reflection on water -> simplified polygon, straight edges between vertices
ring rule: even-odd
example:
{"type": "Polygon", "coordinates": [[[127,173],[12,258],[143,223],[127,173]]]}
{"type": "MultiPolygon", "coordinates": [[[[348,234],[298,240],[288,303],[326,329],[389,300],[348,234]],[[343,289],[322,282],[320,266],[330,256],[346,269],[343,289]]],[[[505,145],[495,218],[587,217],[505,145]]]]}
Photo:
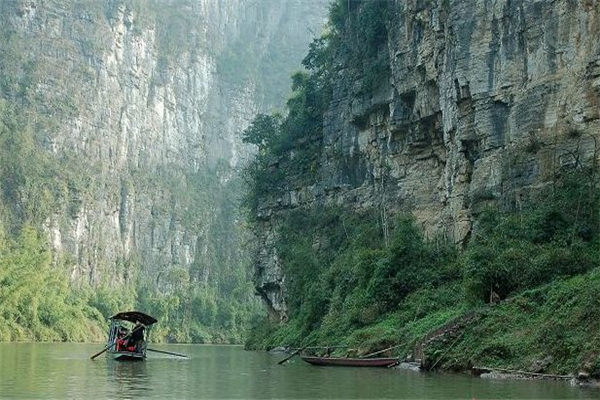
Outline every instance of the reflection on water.
{"type": "Polygon", "coordinates": [[[136,397],[141,398],[150,397],[151,387],[150,383],[152,380],[151,369],[147,368],[147,363],[142,361],[134,362],[119,362],[112,360],[107,360],[111,362],[106,362],[106,382],[107,386],[113,389],[110,397],[117,399],[128,399],[136,397]]]}
{"type": "Polygon", "coordinates": [[[600,398],[600,392],[596,390],[583,390],[559,382],[485,380],[463,375],[437,374],[422,374],[404,370],[312,367],[304,363],[297,357],[285,366],[275,365],[283,356],[257,352],[246,352],[238,347],[212,346],[152,346],[157,348],[189,354],[190,358],[184,359],[160,355],[149,355],[146,362],[118,362],[103,356],[93,361],[88,358],[100,349],[98,345],[46,344],[0,344],[0,399],[213,399],[217,398],[238,399],[268,399],[272,398],[305,399],[317,398],[360,399],[374,398],[423,399],[506,399],[511,398],[534,399],[600,398]]]}

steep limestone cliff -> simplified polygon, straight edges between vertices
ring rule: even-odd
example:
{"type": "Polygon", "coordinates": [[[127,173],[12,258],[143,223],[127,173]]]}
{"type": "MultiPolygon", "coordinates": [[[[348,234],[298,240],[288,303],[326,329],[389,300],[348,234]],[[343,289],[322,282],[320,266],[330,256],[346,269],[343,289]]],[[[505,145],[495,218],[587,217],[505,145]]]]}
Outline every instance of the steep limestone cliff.
{"type": "MultiPolygon", "coordinates": [[[[280,103],[287,92],[287,75],[296,68],[313,34],[321,29],[325,2],[266,2],[254,0],[215,1],[211,0],[152,1],[106,0],[102,1],[8,0],[0,2],[2,69],[3,82],[0,97],[30,119],[36,140],[63,165],[75,170],[77,178],[64,183],[64,195],[42,222],[57,257],[65,256],[72,260],[71,279],[82,283],[115,285],[127,283],[140,273],[168,289],[168,270],[180,267],[189,272],[190,278],[207,284],[217,265],[238,265],[243,255],[238,246],[238,216],[230,207],[240,189],[231,185],[232,172],[249,151],[237,137],[255,113],[280,103]],[[261,72],[261,66],[277,63],[276,72],[261,72]]],[[[14,215],[18,214],[18,205],[8,205],[14,215]]],[[[18,225],[23,220],[15,217],[12,224],[18,225]]]]}
{"type": "MultiPolygon", "coordinates": [[[[600,4],[596,1],[533,1],[443,0],[427,1],[388,1],[390,17],[386,24],[387,38],[381,50],[360,68],[341,50],[336,57],[332,101],[324,116],[324,126],[319,158],[311,176],[300,182],[288,180],[286,194],[265,198],[259,207],[257,230],[259,249],[255,260],[257,288],[276,317],[286,320],[288,311],[285,301],[286,281],[275,246],[280,221],[292,209],[336,204],[355,210],[377,210],[383,221],[399,212],[411,212],[428,235],[443,235],[461,247],[469,240],[478,211],[491,204],[517,209],[532,192],[551,183],[561,171],[600,164],[600,42],[600,4]],[[382,75],[374,82],[365,82],[365,72],[383,64],[382,75]]],[[[350,19],[342,41],[352,44],[353,31],[350,19]]]]}

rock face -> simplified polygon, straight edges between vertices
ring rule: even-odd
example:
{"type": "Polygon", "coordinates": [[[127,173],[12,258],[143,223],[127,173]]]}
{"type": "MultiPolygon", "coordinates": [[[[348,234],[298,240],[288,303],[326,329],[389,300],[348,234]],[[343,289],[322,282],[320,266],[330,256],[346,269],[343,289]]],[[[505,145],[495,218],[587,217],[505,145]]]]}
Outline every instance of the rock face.
{"type": "Polygon", "coordinates": [[[426,2],[409,0],[393,2],[384,57],[389,60],[388,75],[375,90],[363,90],[354,72],[341,57],[334,84],[333,100],[325,116],[323,146],[316,178],[311,185],[290,188],[288,196],[263,204],[258,232],[261,250],[256,260],[257,286],[275,316],[286,319],[285,282],[273,243],[277,235],[277,218],[292,208],[336,204],[355,209],[378,209],[384,217],[400,211],[412,213],[428,235],[442,234],[460,246],[465,244],[472,232],[474,217],[483,206],[494,204],[517,208],[535,189],[551,183],[558,172],[600,163],[600,26],[600,4],[596,1],[530,1],[444,0],[426,2]]]}
{"type": "MultiPolygon", "coordinates": [[[[257,111],[268,109],[282,100],[288,90],[288,76],[299,64],[315,31],[320,32],[325,12],[325,2],[234,0],[181,0],[162,2],[139,0],[66,1],[56,0],[5,0],[0,3],[0,22],[6,34],[0,51],[5,52],[11,47],[20,58],[14,61],[15,71],[2,71],[2,75],[31,76],[24,101],[11,92],[0,93],[6,101],[27,103],[29,113],[44,121],[36,125],[36,137],[58,160],[73,159],[88,182],[83,190],[68,190],[73,199],[44,223],[56,255],[66,254],[73,260],[72,279],[94,285],[125,283],[139,271],[132,270],[132,264],[142,265],[142,272],[157,278],[173,265],[190,269],[193,264],[206,279],[210,273],[203,265],[216,245],[211,243],[221,205],[205,196],[180,201],[179,192],[192,186],[191,176],[211,179],[203,192],[217,191],[231,179],[232,171],[250,151],[241,144],[239,135],[257,111]],[[277,73],[261,74],[260,67],[277,63],[277,73]]],[[[236,226],[221,227],[221,235],[235,235],[236,226]]],[[[224,264],[234,250],[223,250],[224,264]]]]}

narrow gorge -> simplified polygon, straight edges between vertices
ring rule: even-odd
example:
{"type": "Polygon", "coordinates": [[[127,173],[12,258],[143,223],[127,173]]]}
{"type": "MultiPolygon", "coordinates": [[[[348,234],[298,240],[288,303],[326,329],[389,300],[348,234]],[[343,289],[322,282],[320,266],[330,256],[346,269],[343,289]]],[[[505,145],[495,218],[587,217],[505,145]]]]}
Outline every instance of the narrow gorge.
{"type": "Polygon", "coordinates": [[[153,340],[182,343],[244,343],[248,349],[339,345],[338,356],[362,356],[385,348],[427,370],[481,371],[495,368],[600,379],[600,3],[596,0],[79,0],[1,0],[0,5],[0,341],[91,341],[104,339],[107,318],[117,311],[140,309],[159,319],[153,340]]]}
{"type": "MultiPolygon", "coordinates": [[[[47,275],[66,273],[66,285],[88,293],[82,296],[105,315],[137,304],[165,321],[162,337],[178,341],[239,341],[248,319],[261,312],[249,280],[249,261],[244,247],[243,217],[238,207],[242,184],[237,171],[254,150],[241,142],[240,134],[257,111],[269,111],[283,103],[289,91],[288,75],[298,67],[311,39],[320,32],[326,12],[325,2],[236,0],[232,1],[190,0],[148,1],[127,0],[77,1],[47,0],[8,0],[0,2],[0,101],[2,148],[0,189],[1,232],[6,241],[4,251],[15,254],[25,241],[25,230],[50,258],[47,275]]],[[[51,322],[15,322],[33,317],[17,305],[1,314],[1,340],[35,338],[34,330],[51,322]]],[[[18,299],[11,298],[10,275],[20,268],[16,260],[0,269],[0,280],[7,284],[5,303],[40,302],[33,286],[18,299]]],[[[90,310],[86,316],[94,320],[102,319],[90,310]]],[[[86,337],[85,331],[75,335],[80,340],[86,337]]]]}

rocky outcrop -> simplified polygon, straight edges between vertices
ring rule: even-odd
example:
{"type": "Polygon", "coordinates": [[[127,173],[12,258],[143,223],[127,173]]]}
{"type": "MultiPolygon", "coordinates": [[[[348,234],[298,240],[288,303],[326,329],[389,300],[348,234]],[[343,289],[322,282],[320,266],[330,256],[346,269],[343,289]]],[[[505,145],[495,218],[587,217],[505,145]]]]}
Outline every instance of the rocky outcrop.
{"type": "Polygon", "coordinates": [[[56,256],[65,255],[73,260],[71,275],[74,281],[114,285],[126,282],[139,273],[147,274],[157,281],[168,268],[181,267],[208,279],[207,258],[221,257],[225,265],[238,249],[217,250],[215,226],[220,226],[219,238],[237,235],[233,217],[220,224],[220,201],[230,195],[223,190],[235,168],[251,151],[242,145],[239,135],[257,111],[271,109],[288,91],[287,77],[299,64],[313,34],[321,29],[325,2],[288,1],[284,2],[189,0],[158,2],[119,0],[88,1],[32,0],[5,0],[0,5],[0,22],[6,35],[0,51],[14,51],[14,71],[2,71],[3,75],[31,74],[24,93],[2,92],[4,100],[26,105],[35,122],[36,137],[57,160],[72,160],[82,184],[67,187],[69,200],[44,223],[56,256]],[[278,73],[261,74],[260,66],[278,61],[278,73]],[[287,82],[266,91],[263,87],[271,79],[287,82]],[[181,192],[196,193],[182,199],[181,192]],[[240,52],[251,45],[251,52],[240,52]]]}
{"type": "Polygon", "coordinates": [[[284,277],[273,244],[277,235],[277,217],[294,207],[318,207],[323,204],[340,204],[355,210],[378,209],[384,217],[402,211],[412,213],[428,235],[442,234],[460,246],[469,240],[477,211],[491,203],[516,208],[536,189],[552,182],[560,171],[600,164],[600,44],[596,38],[600,33],[600,4],[596,1],[532,1],[443,0],[427,2],[409,0],[393,2],[384,57],[389,58],[389,73],[376,89],[364,91],[357,74],[340,55],[340,68],[336,72],[333,99],[324,119],[323,147],[315,179],[310,184],[291,187],[287,195],[264,203],[259,213],[262,218],[258,230],[261,250],[256,260],[257,285],[275,314],[282,318],[286,316],[284,277]]]}

